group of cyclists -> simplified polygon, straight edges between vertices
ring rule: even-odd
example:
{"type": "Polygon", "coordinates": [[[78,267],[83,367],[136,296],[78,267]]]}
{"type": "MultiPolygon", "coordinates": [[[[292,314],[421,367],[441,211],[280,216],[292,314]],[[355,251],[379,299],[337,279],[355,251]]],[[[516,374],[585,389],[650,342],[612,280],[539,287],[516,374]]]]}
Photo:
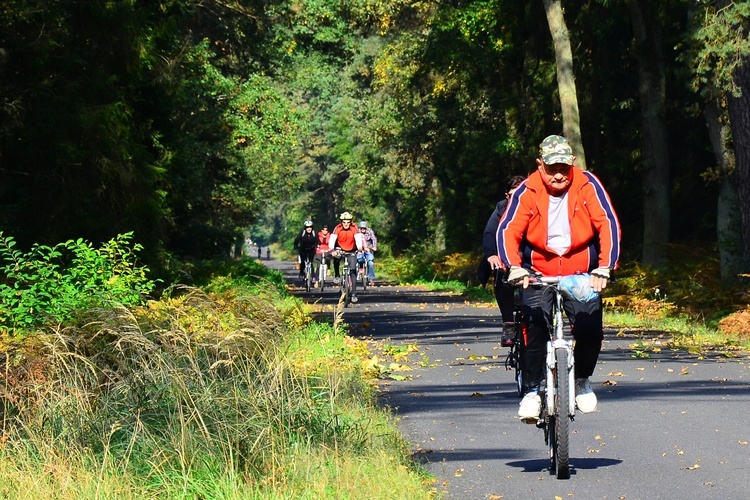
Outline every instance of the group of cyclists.
{"type": "MultiPolygon", "coordinates": [[[[375,282],[374,261],[374,254],[377,250],[377,239],[373,230],[368,225],[367,221],[361,221],[356,227],[353,223],[353,215],[347,211],[340,215],[340,221],[331,232],[326,224],[322,225],[319,231],[315,232],[314,223],[310,220],[305,220],[302,232],[295,238],[294,248],[299,250],[300,278],[304,278],[304,268],[306,262],[312,262],[312,275],[317,276],[315,269],[324,261],[330,267],[332,259],[334,272],[334,284],[339,284],[341,279],[340,272],[342,259],[346,258],[349,270],[352,275],[353,286],[351,301],[356,303],[358,300],[356,294],[356,276],[358,265],[362,264],[368,273],[369,286],[374,286],[375,282]]],[[[312,278],[316,284],[316,278],[312,278]]]]}
{"type": "MultiPolygon", "coordinates": [[[[575,166],[575,156],[568,140],[560,135],[550,135],[541,142],[534,172],[526,177],[515,177],[510,179],[505,199],[499,203],[488,221],[483,237],[484,257],[477,275],[484,284],[494,272],[497,301],[503,317],[506,346],[512,344],[511,336],[515,336],[514,314],[516,290],[518,291],[522,322],[522,398],[517,415],[526,423],[536,423],[541,411],[540,386],[543,376],[547,342],[549,342],[552,305],[550,297],[542,288],[528,285],[540,277],[576,276],[579,288],[564,296],[563,304],[574,340],[575,402],[582,414],[596,411],[597,401],[589,380],[595,369],[603,340],[602,301],[600,293],[607,285],[619,261],[621,228],[607,191],[596,176],[575,166]]],[[[339,284],[341,259],[346,257],[354,286],[351,302],[356,302],[357,263],[368,262],[369,282],[374,283],[374,253],[377,249],[377,238],[364,220],[355,227],[351,213],[345,211],[331,233],[326,224],[316,233],[312,220],[305,221],[303,230],[294,241],[300,256],[300,277],[304,277],[304,263],[310,259],[317,266],[325,259],[333,258],[335,283],[339,284]]]]}

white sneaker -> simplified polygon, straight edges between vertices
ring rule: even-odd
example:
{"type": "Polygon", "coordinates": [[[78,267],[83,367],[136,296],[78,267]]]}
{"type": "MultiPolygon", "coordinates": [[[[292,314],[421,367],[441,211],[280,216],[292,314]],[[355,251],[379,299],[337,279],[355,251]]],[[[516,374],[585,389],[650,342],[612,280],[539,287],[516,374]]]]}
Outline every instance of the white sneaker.
{"type": "Polygon", "coordinates": [[[541,406],[541,399],[537,390],[533,390],[528,392],[521,401],[519,405],[518,415],[522,421],[528,424],[535,424],[540,416],[541,406]]]}
{"type": "Polygon", "coordinates": [[[575,397],[576,405],[581,412],[582,413],[589,413],[594,412],[597,408],[597,398],[592,389],[588,378],[578,378],[575,381],[576,399],[575,397]]]}

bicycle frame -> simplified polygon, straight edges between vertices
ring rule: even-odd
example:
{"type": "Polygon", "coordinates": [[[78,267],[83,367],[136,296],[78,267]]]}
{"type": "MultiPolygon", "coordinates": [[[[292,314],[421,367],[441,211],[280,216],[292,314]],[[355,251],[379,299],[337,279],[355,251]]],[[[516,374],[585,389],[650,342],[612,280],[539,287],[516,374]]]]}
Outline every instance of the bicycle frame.
{"type": "Polygon", "coordinates": [[[546,365],[546,400],[547,412],[554,408],[554,379],[557,375],[558,370],[555,353],[557,349],[565,349],[568,354],[568,363],[564,371],[568,379],[569,394],[568,399],[569,416],[572,420],[575,415],[575,399],[573,341],[564,337],[563,302],[562,296],[557,287],[559,277],[550,278],[541,276],[540,281],[546,284],[548,289],[553,290],[555,294],[555,300],[553,304],[553,310],[550,340],[547,344],[546,365]]]}
{"type": "Polygon", "coordinates": [[[573,421],[575,414],[575,392],[573,342],[564,336],[563,299],[558,287],[560,277],[538,277],[536,286],[545,287],[545,291],[551,290],[554,295],[550,339],[547,343],[546,366],[546,381],[540,388],[544,392],[542,399],[542,414],[536,425],[544,429],[545,441],[549,446],[550,462],[550,471],[556,473],[558,479],[566,479],[570,478],[569,461],[569,421],[573,421]],[[558,366],[561,361],[566,366],[558,366]],[[567,394],[559,393],[567,390],[567,394]]]}
{"type": "Polygon", "coordinates": [[[345,297],[344,306],[348,307],[351,301],[351,297],[354,286],[353,280],[356,279],[356,275],[353,279],[351,269],[349,266],[349,256],[356,256],[356,252],[350,252],[340,251],[340,257],[342,261],[341,284],[342,293],[344,293],[345,297]]]}
{"type": "Polygon", "coordinates": [[[312,280],[312,262],[310,259],[306,259],[304,264],[305,268],[305,287],[307,292],[309,292],[311,288],[312,280]]]}
{"type": "Polygon", "coordinates": [[[324,252],[321,256],[320,263],[318,269],[318,285],[322,293],[325,287],[325,281],[327,273],[327,269],[328,267],[326,261],[328,255],[324,252]]]}
{"type": "Polygon", "coordinates": [[[357,263],[358,271],[358,277],[361,281],[363,291],[366,290],[369,279],[369,269],[370,263],[367,259],[365,254],[363,252],[362,257],[363,261],[361,263],[359,260],[359,255],[358,258],[358,265],[357,263]]]}

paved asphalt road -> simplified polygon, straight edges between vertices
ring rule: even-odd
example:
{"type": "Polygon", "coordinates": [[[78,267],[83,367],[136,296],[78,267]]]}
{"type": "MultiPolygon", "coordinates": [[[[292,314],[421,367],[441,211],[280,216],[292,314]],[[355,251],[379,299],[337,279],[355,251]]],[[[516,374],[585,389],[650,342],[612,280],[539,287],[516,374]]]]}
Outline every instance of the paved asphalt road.
{"type": "MultiPolygon", "coordinates": [[[[571,427],[570,450],[572,474],[570,480],[558,480],[551,474],[542,431],[517,419],[518,399],[512,372],[503,367],[507,350],[499,345],[499,311],[493,307],[478,306],[450,296],[406,287],[379,286],[360,293],[360,302],[344,314],[354,336],[385,341],[395,345],[416,343],[420,352],[410,355],[408,379],[383,383],[384,400],[393,410],[406,437],[412,442],[415,455],[438,480],[437,489],[453,499],[746,499],[750,497],[750,359],[746,356],[730,359],[717,355],[700,356],[662,346],[648,358],[634,358],[631,346],[641,339],[646,342],[660,339],[656,334],[606,331],[604,347],[592,383],[599,400],[598,412],[577,416],[571,427]]],[[[299,295],[313,302],[332,305],[337,298],[335,289],[327,289],[325,293],[300,291],[299,295]]],[[[268,265],[284,270],[291,278],[291,264],[272,261],[268,265]]]]}

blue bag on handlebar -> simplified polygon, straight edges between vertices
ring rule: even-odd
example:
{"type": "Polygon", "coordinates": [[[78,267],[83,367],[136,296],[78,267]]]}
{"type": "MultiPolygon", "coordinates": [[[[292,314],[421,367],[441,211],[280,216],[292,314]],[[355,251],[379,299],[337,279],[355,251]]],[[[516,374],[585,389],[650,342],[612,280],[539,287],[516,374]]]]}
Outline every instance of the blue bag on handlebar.
{"type": "Polygon", "coordinates": [[[593,290],[590,284],[590,278],[589,274],[577,274],[563,277],[559,280],[558,288],[564,297],[573,300],[583,303],[592,302],[599,299],[599,293],[593,290]]]}

